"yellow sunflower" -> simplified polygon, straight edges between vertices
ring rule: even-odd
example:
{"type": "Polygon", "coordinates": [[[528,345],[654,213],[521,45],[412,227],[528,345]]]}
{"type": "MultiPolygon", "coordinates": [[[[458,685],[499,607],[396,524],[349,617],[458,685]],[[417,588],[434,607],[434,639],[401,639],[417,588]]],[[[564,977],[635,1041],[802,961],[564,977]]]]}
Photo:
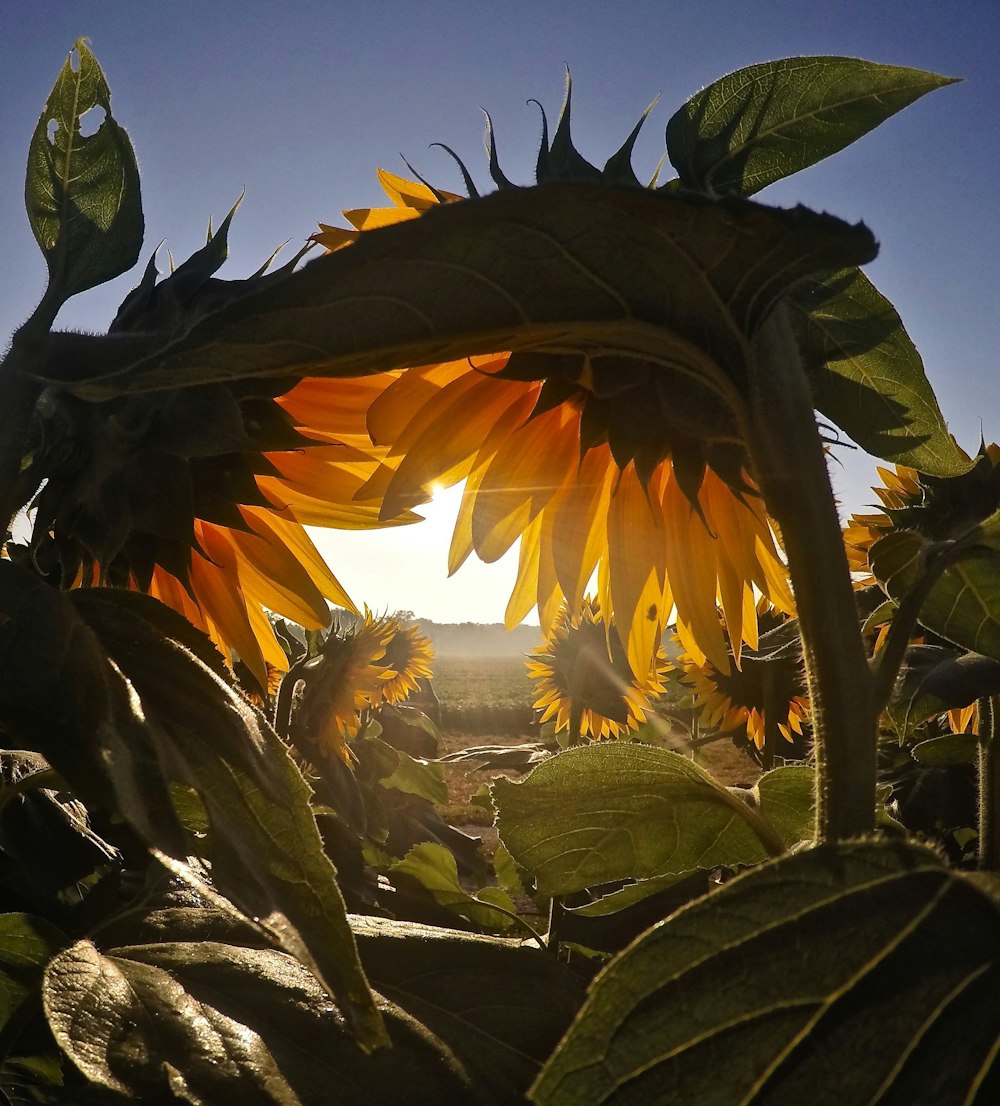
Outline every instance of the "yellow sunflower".
{"type": "Polygon", "coordinates": [[[587,596],[573,613],[563,605],[546,640],[526,661],[529,676],[538,682],[538,691],[532,706],[541,712],[540,720],[543,724],[554,719],[556,732],[568,731],[571,743],[589,737],[596,740],[619,737],[643,724],[651,707],[651,700],[663,692],[666,661],[660,653],[638,680],[618,639],[606,626],[598,600],[587,596]]]}
{"type": "Polygon", "coordinates": [[[434,653],[430,640],[421,632],[417,624],[406,626],[396,617],[391,616],[385,620],[391,634],[387,642],[382,662],[391,672],[391,676],[379,688],[379,700],[389,704],[403,703],[418,688],[420,679],[431,679],[434,653]]]}
{"type": "MultiPolygon", "coordinates": [[[[741,644],[757,645],[755,609],[758,593],[786,612],[794,605],[773,530],[733,439],[704,446],[680,428],[672,399],[662,394],[651,366],[605,358],[501,353],[382,375],[384,389],[367,412],[372,442],[387,451],[382,466],[357,497],[360,502],[379,503],[384,520],[429,500],[431,485],[466,484],[449,557],[451,573],[474,551],[485,562],[497,560],[520,538],[519,574],[504,619],[510,628],[536,606],[544,632],[551,630],[562,603],[577,609],[596,570],[601,609],[612,614],[632,668],[641,672],[656,654],[662,630],[675,608],[679,635],[690,655],[726,668],[729,656],[714,610],[721,603],[738,654],[741,644]]],[[[458,197],[379,171],[393,207],[344,212],[355,230],[340,230],[323,224],[315,239],[332,251],[350,244],[363,230],[417,217],[437,202],[454,202],[458,197]]]]}
{"type": "Polygon", "coordinates": [[[385,684],[397,674],[385,665],[386,649],[394,631],[390,620],[376,617],[365,607],[364,615],[351,626],[331,630],[318,654],[297,663],[286,678],[295,682],[296,705],[290,732],[293,742],[308,759],[337,758],[351,764],[349,742],[358,734],[362,711],[380,702],[385,684]]]}
{"type": "MultiPolygon", "coordinates": [[[[790,746],[789,755],[802,756],[805,751],[803,726],[809,721],[809,706],[801,660],[796,650],[787,650],[758,657],[744,652],[739,667],[732,665],[722,671],[709,661],[698,661],[686,654],[679,657],[682,681],[692,688],[693,708],[698,711],[701,725],[715,732],[744,734],[758,753],[765,751],[769,710],[777,711],[777,731],[790,746]]],[[[782,621],[777,611],[760,610],[762,626],[778,627],[782,621]]]]}
{"type": "MultiPolygon", "coordinates": [[[[892,529],[892,520],[888,514],[882,512],[875,514],[853,514],[844,532],[844,540],[852,573],[861,574],[861,585],[873,583],[868,564],[868,553],[873,544],[892,529]]],[[[917,505],[922,497],[919,475],[916,470],[906,466],[896,465],[892,469],[882,466],[876,468],[884,484],[871,488],[888,511],[896,511],[917,505]]]]}
{"type": "MultiPolygon", "coordinates": [[[[272,611],[313,630],[329,624],[329,603],[358,610],[307,536],[305,525],[363,528],[416,520],[412,515],[388,522],[374,505],[355,501],[355,495],[376,470],[379,458],[368,437],[362,412],[389,381],[375,377],[350,381],[305,379],[282,395],[282,383],[241,382],[88,403],[56,391],[37,407],[23,477],[28,496],[36,489],[31,550],[35,563],[67,585],[114,585],[149,592],[209,634],[228,658],[234,650],[264,690],[270,668],[283,671],[289,667],[264,611],[272,611]]],[[[204,248],[160,282],[152,261],[139,286],[126,298],[110,330],[114,334],[157,334],[165,342],[207,312],[271,278],[226,282],[212,277],[224,258],[228,220],[204,248]]]]}

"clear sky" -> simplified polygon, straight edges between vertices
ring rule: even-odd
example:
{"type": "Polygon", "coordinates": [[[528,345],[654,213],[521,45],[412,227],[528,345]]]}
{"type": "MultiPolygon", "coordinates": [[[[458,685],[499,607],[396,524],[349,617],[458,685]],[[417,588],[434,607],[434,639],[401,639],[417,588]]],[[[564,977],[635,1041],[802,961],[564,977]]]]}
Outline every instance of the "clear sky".
{"type": "MultiPolygon", "coordinates": [[[[966,449],[1000,436],[1000,216],[1000,4],[995,0],[841,0],[822,4],[792,0],[628,0],[401,1],[234,0],[99,0],[4,0],[0,6],[0,64],[4,93],[0,114],[0,236],[5,254],[0,286],[0,327],[6,335],[29,314],[44,285],[44,266],[24,218],[22,200],[26,147],[48,92],[75,38],[87,35],[112,87],[114,115],[130,132],[141,166],[148,253],[163,238],[179,260],[201,245],[209,215],[218,222],[244,187],[247,196],[235,223],[225,277],[247,276],[285,238],[300,243],[320,221],[337,223],[340,209],[384,202],[373,173],[378,165],[405,174],[400,151],[435,184],[461,192],[457,171],[432,142],[451,144],[486,185],[481,106],[493,114],[504,170],[514,181],[530,182],[540,125],[527,97],[540,99],[554,119],[562,98],[565,64],[574,77],[574,134],[580,151],[599,163],[614,151],[653,96],[663,96],[636,149],[638,175],[651,171],[662,152],[665,121],[691,93],[725,73],[752,63],[797,54],[845,54],[962,77],[964,82],[929,95],[842,154],[761,193],[760,200],[786,206],[799,202],[871,225],[881,243],[881,256],[866,272],[898,308],[920,352],[951,428],[966,449]]],[[[498,621],[506,603],[514,566],[468,564],[446,582],[447,533],[454,495],[415,528],[370,534],[334,533],[318,542],[354,599],[380,609],[408,608],[436,621],[498,621]]],[[[135,272],[69,302],[59,321],[69,328],[103,330],[137,277],[135,272]]],[[[869,501],[874,462],[843,452],[833,474],[842,503],[851,509],[869,501]]]]}

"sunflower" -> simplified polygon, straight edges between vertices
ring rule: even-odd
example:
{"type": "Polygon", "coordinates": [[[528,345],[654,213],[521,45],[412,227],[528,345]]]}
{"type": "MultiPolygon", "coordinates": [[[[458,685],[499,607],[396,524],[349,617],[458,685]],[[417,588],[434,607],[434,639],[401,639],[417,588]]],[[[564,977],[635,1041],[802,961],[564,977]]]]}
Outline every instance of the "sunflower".
{"type": "MultiPolygon", "coordinates": [[[[713,731],[744,736],[757,753],[765,752],[769,711],[777,711],[776,732],[792,747],[787,750],[790,756],[801,757],[805,752],[804,728],[809,719],[809,703],[805,691],[805,679],[798,650],[786,644],[785,648],[756,655],[744,651],[739,668],[732,665],[722,671],[709,661],[699,662],[687,654],[678,658],[682,681],[692,688],[693,705],[703,726],[713,731]]],[[[778,611],[761,609],[761,626],[777,631],[783,622],[778,611]]]]}
{"type": "Polygon", "coordinates": [[[884,507],[879,514],[853,514],[843,534],[852,569],[859,572],[869,571],[868,554],[874,543],[894,530],[913,530],[932,541],[958,540],[1000,508],[1000,445],[983,443],[974,465],[965,473],[952,477],[932,477],[905,466],[881,467],[877,470],[884,484],[871,488],[884,507]]]}
{"type": "Polygon", "coordinates": [[[394,633],[391,619],[377,618],[366,606],[363,616],[352,625],[332,629],[318,653],[299,662],[291,669],[286,679],[293,681],[296,699],[290,736],[301,753],[310,759],[335,758],[351,764],[350,741],[357,736],[361,721],[361,711],[380,702],[385,685],[398,674],[385,664],[387,647],[394,633]]]}
{"type": "MultiPolygon", "coordinates": [[[[364,408],[388,382],[371,378],[357,381],[304,380],[297,384],[242,382],[89,403],[52,388],[38,405],[23,471],[26,499],[35,491],[31,553],[34,563],[67,586],[110,585],[144,590],[181,613],[211,637],[229,659],[235,651],[264,690],[271,670],[289,667],[264,611],[270,610],[313,630],[329,624],[329,603],[358,611],[307,535],[304,525],[356,528],[386,525],[377,508],[353,499],[378,466],[378,455],[367,436],[363,418],[349,413],[364,408]]],[[[212,276],[226,256],[225,237],[233,212],[205,247],[160,282],[152,260],[139,286],[124,301],[110,330],[116,341],[152,334],[165,343],[202,316],[272,277],[226,282],[212,276]]]]}
{"type": "Polygon", "coordinates": [[[575,612],[563,605],[544,643],[530,655],[526,662],[529,676],[538,682],[538,693],[532,705],[541,712],[540,720],[543,724],[554,719],[556,732],[568,731],[571,743],[588,736],[595,739],[617,738],[643,724],[651,707],[651,699],[661,695],[665,686],[662,678],[667,663],[661,653],[644,671],[642,678],[637,679],[616,636],[610,633],[601,612],[599,601],[587,595],[575,612]]]}
{"type": "MultiPolygon", "coordinates": [[[[726,668],[729,656],[714,610],[721,603],[738,654],[742,644],[757,646],[755,607],[758,593],[786,612],[793,608],[786,567],[754,484],[745,468],[736,428],[714,398],[689,381],[682,395],[666,390],[661,367],[617,356],[502,353],[382,375],[389,382],[367,413],[372,442],[387,451],[382,466],[356,498],[380,505],[384,520],[429,500],[431,485],[466,484],[449,556],[449,571],[454,572],[473,551],[487,563],[498,559],[520,538],[519,574],[504,619],[511,628],[536,605],[543,631],[552,630],[562,603],[577,609],[596,570],[601,608],[612,615],[631,667],[642,672],[656,653],[663,628],[675,608],[680,637],[690,655],[726,668]],[[711,426],[710,442],[693,429],[711,426]]],[[[417,217],[436,203],[457,201],[454,195],[380,171],[379,177],[394,206],[345,212],[353,231],[322,225],[315,239],[332,251],[347,246],[367,229],[417,217]]],[[[578,171],[580,159],[568,141],[568,102],[550,149],[544,141],[538,179],[578,171]]],[[[618,184],[635,131],[612,163],[618,184]]],[[[500,187],[512,187],[498,170],[491,135],[491,170],[500,187]]]]}
{"type": "Polygon", "coordinates": [[[431,679],[434,652],[430,640],[422,634],[417,624],[406,626],[394,615],[384,621],[391,632],[382,662],[391,672],[391,676],[379,687],[380,701],[390,704],[403,703],[418,688],[420,679],[431,679]]]}

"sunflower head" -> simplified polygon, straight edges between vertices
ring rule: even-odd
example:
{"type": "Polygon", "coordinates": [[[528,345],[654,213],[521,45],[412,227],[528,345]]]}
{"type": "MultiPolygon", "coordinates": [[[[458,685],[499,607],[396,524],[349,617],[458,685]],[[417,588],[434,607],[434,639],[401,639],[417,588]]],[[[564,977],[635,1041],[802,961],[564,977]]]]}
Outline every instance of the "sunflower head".
{"type": "MultiPolygon", "coordinates": [[[[36,408],[22,474],[25,502],[34,494],[31,556],[36,566],[62,586],[111,585],[149,592],[207,632],[228,657],[237,653],[263,691],[272,667],[284,671],[288,663],[272,632],[265,608],[314,630],[330,623],[328,601],[354,611],[354,604],[322,560],[302,525],[382,526],[377,507],[354,504],[353,495],[379,464],[363,428],[340,415],[337,393],[375,395],[375,382],[252,380],[122,396],[102,402],[88,402],[55,385],[45,392],[36,408]]],[[[107,336],[52,336],[82,356],[73,379],[108,372],[107,351],[137,341],[158,348],[186,333],[198,319],[284,275],[298,259],[274,273],[259,272],[247,280],[223,281],[214,276],[226,257],[231,213],[204,247],[160,281],[152,259],[139,284],[124,300],[107,336]]]]}
{"type": "Polygon", "coordinates": [[[944,541],[960,537],[1000,509],[1000,445],[983,443],[973,468],[962,475],[951,477],[933,477],[904,466],[877,468],[884,484],[872,487],[883,506],[879,514],[853,514],[844,535],[852,570],[862,572],[868,569],[868,552],[875,542],[893,530],[913,530],[932,541],[944,541]]]}
{"type": "Polygon", "coordinates": [[[391,705],[405,702],[418,687],[420,679],[430,679],[432,675],[433,648],[429,639],[421,633],[418,624],[406,625],[395,615],[384,620],[390,632],[381,663],[390,671],[391,675],[380,688],[381,701],[391,705]]]}
{"type": "Polygon", "coordinates": [[[397,674],[385,665],[386,649],[394,631],[388,619],[376,618],[366,607],[363,617],[350,625],[333,627],[316,652],[296,664],[286,678],[295,681],[296,702],[290,734],[295,745],[304,756],[313,761],[335,758],[351,764],[350,740],[357,736],[361,721],[361,711],[380,702],[385,684],[397,674]]]}
{"type": "Polygon", "coordinates": [[[556,732],[568,731],[569,740],[617,738],[643,724],[651,707],[651,699],[662,693],[665,659],[659,656],[640,681],[636,678],[618,638],[605,623],[597,600],[587,596],[576,613],[564,606],[546,640],[526,661],[529,676],[537,682],[537,693],[533,705],[541,714],[541,723],[555,719],[556,732]]]}
{"type": "Polygon", "coordinates": [[[783,618],[778,611],[764,610],[759,613],[763,633],[758,651],[743,651],[740,666],[731,665],[729,671],[721,671],[708,660],[699,663],[686,655],[681,656],[682,681],[692,689],[693,706],[700,714],[701,724],[711,730],[729,734],[758,760],[765,751],[770,725],[783,741],[778,748],[771,747],[770,753],[800,760],[808,751],[807,730],[809,707],[801,658],[796,639],[782,632],[783,618]]]}

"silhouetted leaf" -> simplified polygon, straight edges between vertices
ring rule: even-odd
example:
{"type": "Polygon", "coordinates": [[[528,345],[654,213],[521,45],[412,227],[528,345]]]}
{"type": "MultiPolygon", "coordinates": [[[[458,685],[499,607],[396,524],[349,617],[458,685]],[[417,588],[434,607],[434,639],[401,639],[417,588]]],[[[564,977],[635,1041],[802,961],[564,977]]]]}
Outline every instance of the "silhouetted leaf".
{"type": "Polygon", "coordinates": [[[763,860],[768,853],[749,823],[754,814],[743,801],[686,758],[670,751],[636,744],[603,743],[568,750],[540,764],[523,782],[496,779],[492,792],[501,840],[517,863],[535,878],[540,893],[560,896],[621,879],[641,880],[704,867],[739,865],[763,860]]]}
{"type": "Polygon", "coordinates": [[[671,1103],[728,1106],[736,1102],[796,1106],[805,1102],[878,1103],[882,1106],[954,1106],[995,1101],[999,1086],[1000,1009],[994,999],[1000,980],[1000,911],[997,904],[927,851],[901,843],[855,843],[811,849],[757,868],[685,908],[638,939],[597,977],[583,1010],[529,1094],[539,1106],[671,1103]]]}
{"type": "Polygon", "coordinates": [[[782,59],[749,66],[722,77],[692,97],[670,120],[667,127],[667,152],[684,186],[718,195],[748,195],[841,150],[926,93],[955,80],[920,70],[875,63],[851,57],[808,56],[782,59]]]}
{"type": "Polygon", "coordinates": [[[161,352],[123,371],[71,385],[89,398],[260,376],[356,375],[505,349],[563,353],[576,350],[651,363],[666,382],[698,380],[717,397],[741,382],[745,369],[745,335],[752,335],[787,289],[808,274],[870,261],[876,248],[869,230],[800,208],[786,211],[742,201],[719,202],[643,190],[562,183],[499,192],[481,199],[443,205],[414,220],[364,234],[355,244],[322,258],[217,312],[161,352]]]}
{"type": "Polygon", "coordinates": [[[112,118],[109,89],[100,67],[83,38],[75,44],[76,68],[72,52],[60,73],[34,131],[29,150],[25,194],[29,223],[48,264],[50,293],[61,300],[121,275],[135,264],[141,247],[144,229],[137,162],[127,132],[112,118]],[[90,135],[81,133],[81,119],[92,111],[100,128],[90,135]]]}

